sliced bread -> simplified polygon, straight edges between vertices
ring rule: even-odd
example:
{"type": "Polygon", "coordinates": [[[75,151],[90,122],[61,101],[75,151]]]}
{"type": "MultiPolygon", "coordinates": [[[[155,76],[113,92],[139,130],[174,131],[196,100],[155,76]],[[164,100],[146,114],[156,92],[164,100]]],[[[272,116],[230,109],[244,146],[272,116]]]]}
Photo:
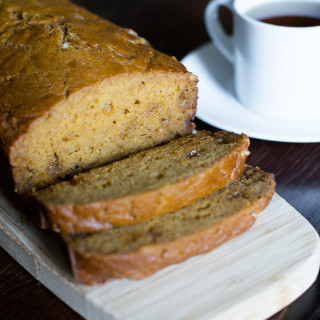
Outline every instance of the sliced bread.
{"type": "Polygon", "coordinates": [[[140,279],[150,275],[160,269],[172,264],[178,263],[196,255],[208,252],[233,237],[247,230],[254,222],[259,212],[266,207],[274,192],[275,183],[272,175],[247,165],[241,177],[226,187],[203,198],[189,206],[174,212],[146,221],[128,226],[116,227],[88,235],[61,235],[68,246],[70,258],[75,279],[81,283],[90,285],[102,282],[110,278],[119,278],[128,277],[134,279],[140,279]]]}
{"type": "Polygon", "coordinates": [[[15,188],[20,193],[27,193],[34,189],[39,189],[60,181],[68,176],[123,158],[133,153],[167,142],[175,137],[191,133],[194,127],[193,119],[196,111],[197,95],[197,77],[186,70],[184,66],[173,57],[158,52],[147,41],[132,30],[120,27],[66,0],[0,0],[0,147],[6,156],[15,182],[15,188]]]}
{"type": "Polygon", "coordinates": [[[248,153],[249,139],[245,134],[239,135],[228,132],[218,132],[213,135],[209,132],[202,131],[172,141],[159,147],[143,151],[127,158],[76,176],[70,181],[65,181],[34,193],[32,210],[40,217],[40,225],[44,228],[49,228],[57,232],[71,233],[88,232],[94,232],[114,226],[128,225],[168,213],[189,205],[212,192],[220,189],[240,176],[243,170],[248,153]]]}

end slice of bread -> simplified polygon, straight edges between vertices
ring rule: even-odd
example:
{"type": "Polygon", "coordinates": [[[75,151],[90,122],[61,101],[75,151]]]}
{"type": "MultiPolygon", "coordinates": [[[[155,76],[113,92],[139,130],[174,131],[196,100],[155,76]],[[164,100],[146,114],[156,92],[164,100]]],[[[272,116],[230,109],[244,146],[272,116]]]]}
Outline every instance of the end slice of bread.
{"type": "Polygon", "coordinates": [[[111,278],[119,278],[128,277],[134,279],[142,279],[169,265],[181,262],[193,256],[205,253],[215,248],[231,238],[240,234],[253,225],[259,212],[266,207],[274,192],[275,186],[273,175],[247,165],[241,177],[221,190],[215,192],[189,206],[174,212],[146,221],[129,226],[115,227],[105,231],[87,235],[61,235],[68,247],[73,272],[76,280],[84,284],[90,285],[103,282],[111,278]]]}
{"type": "Polygon", "coordinates": [[[245,134],[239,135],[228,132],[218,132],[213,135],[209,132],[202,131],[172,141],[162,146],[141,152],[122,160],[74,177],[71,181],[66,181],[32,194],[36,204],[32,210],[40,216],[41,226],[59,232],[69,233],[92,232],[106,229],[112,226],[130,225],[168,213],[189,205],[212,192],[222,188],[239,177],[243,170],[248,153],[249,139],[245,134]]]}

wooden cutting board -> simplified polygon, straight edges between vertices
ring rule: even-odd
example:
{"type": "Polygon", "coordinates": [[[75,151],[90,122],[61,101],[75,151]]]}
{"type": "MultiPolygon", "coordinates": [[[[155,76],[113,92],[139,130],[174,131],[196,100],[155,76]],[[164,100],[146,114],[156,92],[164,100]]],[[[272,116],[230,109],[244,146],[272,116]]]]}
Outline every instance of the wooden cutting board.
{"type": "Polygon", "coordinates": [[[210,253],[195,257],[183,263],[169,267],[144,280],[136,281],[126,279],[110,281],[103,285],[88,287],[76,284],[73,280],[64,251],[54,235],[38,229],[30,222],[23,221],[21,212],[12,206],[6,198],[0,194],[0,243],[3,248],[37,279],[73,309],[87,319],[132,319],[146,320],[169,319],[210,319],[214,320],[223,319],[265,319],[289,304],[304,292],[314,281],[319,270],[320,250],[319,236],[310,224],[293,208],[276,193],[269,205],[259,216],[254,226],[244,234],[231,240],[210,253]]]}

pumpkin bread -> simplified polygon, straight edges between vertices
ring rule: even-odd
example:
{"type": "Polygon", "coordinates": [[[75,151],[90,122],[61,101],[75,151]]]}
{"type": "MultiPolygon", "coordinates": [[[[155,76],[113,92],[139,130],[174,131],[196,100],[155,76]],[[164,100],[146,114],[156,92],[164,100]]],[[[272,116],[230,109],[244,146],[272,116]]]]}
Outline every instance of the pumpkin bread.
{"type": "Polygon", "coordinates": [[[25,193],[45,187],[69,176],[125,157],[132,153],[146,149],[192,132],[197,98],[197,77],[187,71],[185,67],[175,59],[159,52],[132,30],[117,26],[66,0],[1,0],[0,5],[0,146],[11,168],[16,190],[20,193],[25,193]]]}
{"type": "Polygon", "coordinates": [[[78,175],[69,181],[65,181],[36,192],[32,194],[30,211],[39,216],[40,224],[43,228],[49,228],[54,231],[68,233],[93,232],[116,226],[132,224],[177,210],[188,205],[214,191],[220,189],[240,176],[243,170],[248,153],[249,139],[245,134],[239,135],[228,132],[218,132],[213,135],[209,132],[202,131],[195,134],[191,134],[171,141],[161,146],[143,151],[124,159],[78,175]]]}
{"type": "Polygon", "coordinates": [[[241,177],[224,188],[209,195],[189,206],[174,212],[149,220],[132,225],[112,228],[104,231],[86,235],[62,235],[68,247],[74,278],[81,283],[90,285],[103,282],[111,278],[119,278],[128,277],[134,279],[141,279],[169,265],[181,262],[193,256],[205,253],[215,248],[231,238],[240,234],[253,225],[259,212],[266,207],[274,192],[275,184],[272,174],[266,173],[257,168],[246,166],[241,177]]]}

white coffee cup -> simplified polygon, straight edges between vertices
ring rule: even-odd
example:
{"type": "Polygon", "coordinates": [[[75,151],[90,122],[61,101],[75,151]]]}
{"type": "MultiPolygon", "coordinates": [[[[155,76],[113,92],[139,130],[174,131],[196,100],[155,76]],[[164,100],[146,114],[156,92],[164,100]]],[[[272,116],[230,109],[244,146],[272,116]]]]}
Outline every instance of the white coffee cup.
{"type": "Polygon", "coordinates": [[[209,35],[218,49],[234,66],[234,82],[235,94],[242,105],[252,111],[261,115],[286,120],[304,120],[320,118],[320,26],[302,27],[291,27],[269,24],[258,20],[266,17],[295,15],[316,17],[320,18],[320,0],[302,0],[298,1],[288,0],[213,0],[207,7],[205,13],[205,23],[209,35]],[[228,6],[233,12],[234,31],[232,36],[225,35],[218,18],[218,9],[220,5],[228,6]]]}

